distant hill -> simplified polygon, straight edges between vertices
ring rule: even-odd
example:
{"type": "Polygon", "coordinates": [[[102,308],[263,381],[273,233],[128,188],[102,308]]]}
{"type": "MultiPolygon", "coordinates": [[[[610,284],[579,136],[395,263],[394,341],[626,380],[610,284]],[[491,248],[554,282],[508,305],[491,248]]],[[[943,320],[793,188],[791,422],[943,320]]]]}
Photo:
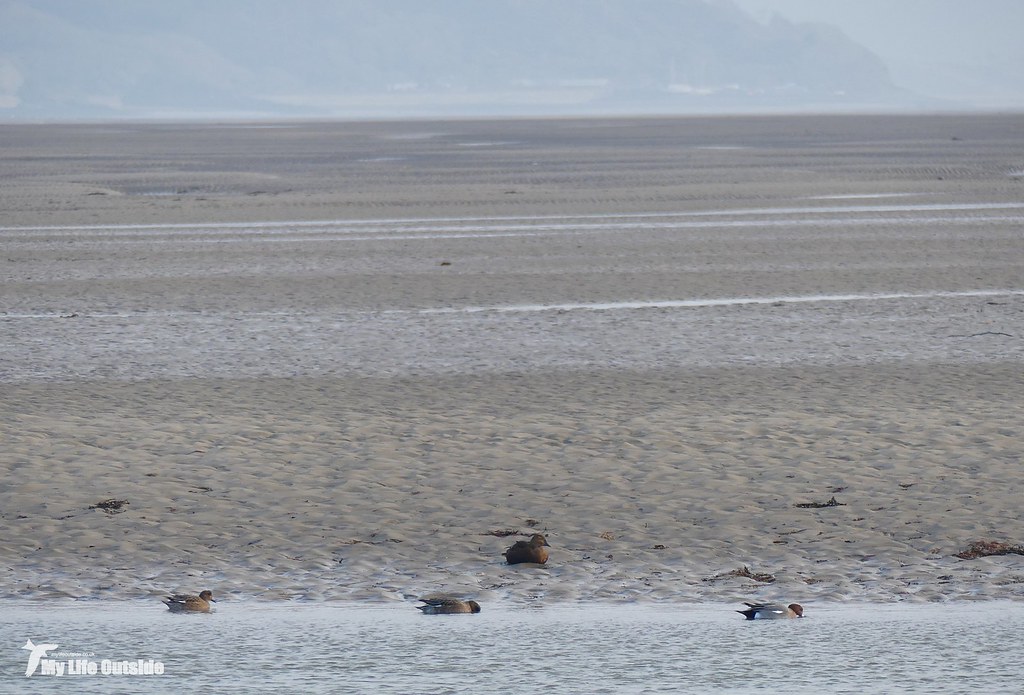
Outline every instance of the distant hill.
{"type": "Polygon", "coordinates": [[[909,100],[890,83],[885,65],[875,56],[830,26],[755,21],[728,2],[697,0],[281,0],[179,0],[155,3],[118,0],[0,0],[0,119],[27,119],[198,116],[323,116],[625,112],[666,112],[887,105],[909,100]]]}

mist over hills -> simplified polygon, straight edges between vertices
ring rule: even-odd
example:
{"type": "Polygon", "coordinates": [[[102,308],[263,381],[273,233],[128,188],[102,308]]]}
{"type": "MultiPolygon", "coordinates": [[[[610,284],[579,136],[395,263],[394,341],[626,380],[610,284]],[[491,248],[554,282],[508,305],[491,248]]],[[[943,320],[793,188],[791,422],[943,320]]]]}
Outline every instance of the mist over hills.
{"type": "Polygon", "coordinates": [[[920,102],[892,84],[883,61],[829,25],[794,24],[780,19],[759,23],[727,1],[685,0],[351,0],[177,0],[172,3],[134,3],[121,0],[0,0],[0,120],[192,117],[396,117],[420,116],[806,110],[906,107],[920,102]]]}

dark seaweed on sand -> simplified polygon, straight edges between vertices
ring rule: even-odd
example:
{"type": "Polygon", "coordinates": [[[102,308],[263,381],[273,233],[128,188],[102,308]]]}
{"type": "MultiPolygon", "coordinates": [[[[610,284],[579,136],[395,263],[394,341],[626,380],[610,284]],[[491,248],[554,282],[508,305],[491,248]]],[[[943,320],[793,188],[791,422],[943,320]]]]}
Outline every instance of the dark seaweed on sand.
{"type": "Polygon", "coordinates": [[[1024,555],[1024,545],[1012,545],[1008,543],[1000,541],[985,540],[972,542],[967,548],[960,552],[954,556],[963,559],[975,559],[983,557],[1015,554],[1024,555]]]}
{"type": "Polygon", "coordinates": [[[742,568],[719,574],[712,577],[703,579],[702,581],[709,582],[735,577],[748,578],[763,583],[772,583],[776,581],[775,575],[767,573],[760,573],[752,572],[748,567],[744,566],[742,568]]]}
{"type": "Polygon", "coordinates": [[[818,502],[798,503],[793,506],[798,508],[823,508],[841,506],[845,506],[845,503],[839,503],[834,495],[826,502],[822,503],[818,502]]]}

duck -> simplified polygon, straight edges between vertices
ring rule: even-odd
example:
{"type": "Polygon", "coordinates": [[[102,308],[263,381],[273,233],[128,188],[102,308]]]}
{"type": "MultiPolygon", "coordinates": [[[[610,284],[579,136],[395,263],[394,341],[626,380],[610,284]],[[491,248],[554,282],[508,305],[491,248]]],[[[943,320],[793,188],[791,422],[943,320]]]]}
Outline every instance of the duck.
{"type": "Polygon", "coordinates": [[[548,552],[545,548],[550,547],[544,535],[540,534],[534,534],[529,541],[518,541],[506,550],[503,554],[508,564],[530,563],[543,564],[547,562],[548,558],[548,552]]]}
{"type": "Polygon", "coordinates": [[[436,614],[455,614],[478,613],[482,610],[480,606],[475,600],[463,600],[452,598],[440,597],[418,599],[426,605],[415,606],[425,614],[435,615],[436,614]]]}
{"type": "Polygon", "coordinates": [[[169,596],[163,599],[163,603],[167,606],[170,611],[174,613],[185,612],[196,612],[209,613],[211,609],[210,603],[215,602],[211,590],[204,590],[197,595],[177,594],[169,596]]]}
{"type": "Polygon", "coordinates": [[[800,604],[794,603],[784,606],[780,604],[769,604],[744,602],[749,607],[745,610],[738,610],[737,612],[743,614],[747,620],[764,619],[778,619],[803,618],[803,609],[800,604]]]}

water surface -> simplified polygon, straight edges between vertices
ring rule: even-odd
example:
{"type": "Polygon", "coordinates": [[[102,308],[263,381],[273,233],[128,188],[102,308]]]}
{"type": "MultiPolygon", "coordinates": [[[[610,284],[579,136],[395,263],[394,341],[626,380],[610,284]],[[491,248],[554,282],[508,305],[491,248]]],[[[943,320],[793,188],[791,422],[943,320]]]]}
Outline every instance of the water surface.
{"type": "Polygon", "coordinates": [[[650,604],[624,606],[584,605],[529,607],[488,604],[480,615],[422,616],[410,604],[363,607],[346,604],[225,603],[212,615],[172,615],[149,603],[17,603],[0,617],[3,659],[0,665],[0,692],[198,692],[245,693],[278,689],[284,692],[483,693],[843,692],[848,693],[1020,692],[1024,677],[1018,635],[1024,604],[1002,602],[975,602],[929,606],[881,605],[808,605],[805,620],[746,622],[728,605],[695,606],[650,604]],[[24,676],[28,653],[20,648],[29,640],[60,644],[59,650],[87,654],[89,660],[159,660],[165,674],[148,676],[24,676]]]}

